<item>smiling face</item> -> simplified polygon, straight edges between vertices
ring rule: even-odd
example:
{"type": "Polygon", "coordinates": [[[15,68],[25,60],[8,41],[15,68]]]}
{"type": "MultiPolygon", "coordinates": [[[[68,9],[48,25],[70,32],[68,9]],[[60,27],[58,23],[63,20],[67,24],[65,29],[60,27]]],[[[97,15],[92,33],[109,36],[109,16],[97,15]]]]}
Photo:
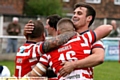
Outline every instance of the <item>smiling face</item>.
{"type": "Polygon", "coordinates": [[[87,8],[83,7],[79,7],[74,10],[74,14],[72,18],[72,20],[75,26],[76,31],[81,32],[81,30],[85,30],[86,29],[87,31],[88,27],[88,26],[91,20],[90,21],[90,16],[87,16],[87,8]]]}

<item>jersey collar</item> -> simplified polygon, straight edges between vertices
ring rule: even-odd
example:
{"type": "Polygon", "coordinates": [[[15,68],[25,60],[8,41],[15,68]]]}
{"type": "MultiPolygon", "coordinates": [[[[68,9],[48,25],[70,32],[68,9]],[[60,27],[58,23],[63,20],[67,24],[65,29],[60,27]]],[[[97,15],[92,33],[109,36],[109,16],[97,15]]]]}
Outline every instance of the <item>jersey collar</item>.
{"type": "Polygon", "coordinates": [[[30,41],[26,41],[26,43],[31,43],[36,44],[36,42],[30,41]]]}
{"type": "Polygon", "coordinates": [[[80,34],[81,35],[89,31],[90,30],[85,30],[87,31],[84,31],[78,34],[80,34]]]}

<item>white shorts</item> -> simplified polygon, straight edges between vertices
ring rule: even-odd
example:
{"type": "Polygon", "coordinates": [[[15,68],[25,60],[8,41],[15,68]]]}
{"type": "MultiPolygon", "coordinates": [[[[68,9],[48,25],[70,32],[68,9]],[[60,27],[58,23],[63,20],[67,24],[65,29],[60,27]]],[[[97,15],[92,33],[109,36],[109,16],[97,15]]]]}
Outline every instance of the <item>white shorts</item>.
{"type": "MultiPolygon", "coordinates": [[[[58,80],[93,80],[93,78],[90,79],[88,78],[83,77],[82,74],[84,71],[84,70],[74,70],[74,71],[70,73],[70,74],[65,77],[62,77],[58,80]]],[[[86,72],[87,71],[85,71],[85,72],[86,72]]]]}

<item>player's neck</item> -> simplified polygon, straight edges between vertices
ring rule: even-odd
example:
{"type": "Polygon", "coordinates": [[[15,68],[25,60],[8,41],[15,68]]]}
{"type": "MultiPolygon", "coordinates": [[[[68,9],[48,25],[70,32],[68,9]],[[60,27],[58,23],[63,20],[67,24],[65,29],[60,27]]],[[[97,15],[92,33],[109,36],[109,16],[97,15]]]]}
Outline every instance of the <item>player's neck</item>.
{"type": "Polygon", "coordinates": [[[38,42],[46,40],[42,38],[35,38],[33,39],[28,39],[28,41],[34,42],[38,42]]]}
{"type": "Polygon", "coordinates": [[[52,35],[53,37],[57,36],[57,32],[55,30],[52,35]]]}
{"type": "Polygon", "coordinates": [[[89,29],[88,27],[81,27],[75,31],[79,32],[77,33],[81,33],[89,29]]]}

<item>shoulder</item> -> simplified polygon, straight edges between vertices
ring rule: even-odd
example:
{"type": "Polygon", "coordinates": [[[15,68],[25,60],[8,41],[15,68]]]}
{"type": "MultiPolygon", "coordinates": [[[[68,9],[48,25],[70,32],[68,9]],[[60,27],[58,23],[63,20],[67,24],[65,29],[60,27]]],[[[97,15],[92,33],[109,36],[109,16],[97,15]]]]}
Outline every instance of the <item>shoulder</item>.
{"type": "Polygon", "coordinates": [[[103,48],[104,49],[105,48],[103,43],[100,39],[98,42],[97,40],[94,44],[93,42],[92,48],[103,48]]]}

